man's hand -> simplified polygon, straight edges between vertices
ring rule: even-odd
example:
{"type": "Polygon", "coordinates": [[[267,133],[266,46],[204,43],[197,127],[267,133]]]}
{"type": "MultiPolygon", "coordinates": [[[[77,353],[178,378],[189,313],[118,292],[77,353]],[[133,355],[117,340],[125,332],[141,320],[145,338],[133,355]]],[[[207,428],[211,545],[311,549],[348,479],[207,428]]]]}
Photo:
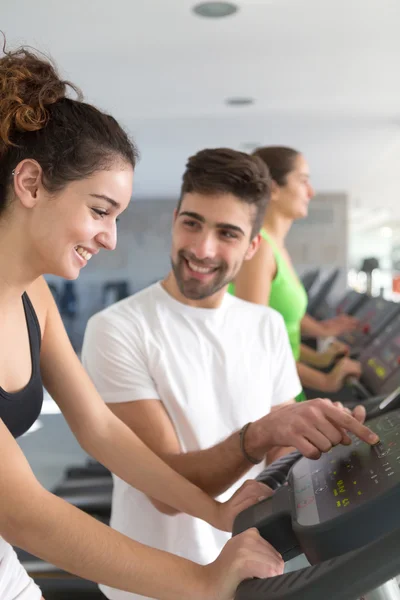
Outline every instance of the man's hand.
{"type": "Polygon", "coordinates": [[[220,521],[221,525],[220,529],[231,532],[235,518],[241,512],[250,506],[273,495],[273,490],[268,486],[255,480],[247,480],[242,485],[232,496],[227,502],[219,504],[220,521]]]}
{"type": "Polygon", "coordinates": [[[334,446],[341,444],[349,445],[351,441],[348,432],[352,433],[365,442],[372,445],[378,443],[379,437],[362,423],[365,418],[365,411],[362,407],[356,409],[353,415],[339,405],[334,404],[329,400],[320,398],[300,403],[293,403],[287,404],[251,424],[246,432],[245,447],[249,455],[255,458],[262,458],[273,446],[292,446],[296,448],[305,456],[312,459],[318,459],[323,452],[327,452],[334,446]]]}
{"type": "Polygon", "coordinates": [[[364,406],[362,405],[358,405],[352,410],[346,407],[340,402],[334,402],[334,405],[338,407],[342,410],[343,410],[352,416],[361,423],[364,423],[366,419],[366,411],[364,406]]]}

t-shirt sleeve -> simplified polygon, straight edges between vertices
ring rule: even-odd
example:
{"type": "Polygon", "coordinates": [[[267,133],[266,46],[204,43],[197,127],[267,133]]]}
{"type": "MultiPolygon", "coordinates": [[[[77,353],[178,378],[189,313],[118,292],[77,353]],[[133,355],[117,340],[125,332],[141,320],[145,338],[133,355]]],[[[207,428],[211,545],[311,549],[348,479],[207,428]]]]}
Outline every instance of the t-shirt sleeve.
{"type": "Polygon", "coordinates": [[[278,313],[273,312],[270,316],[273,318],[274,362],[272,369],[274,379],[273,383],[272,398],[271,406],[276,406],[293,399],[301,392],[302,388],[297,371],[296,363],[291,349],[287,332],[282,316],[278,313]]]}
{"type": "Polygon", "coordinates": [[[155,383],[150,375],[146,355],[143,339],[143,334],[135,324],[124,325],[120,320],[115,321],[106,313],[99,313],[89,320],[85,333],[82,351],[82,362],[98,391],[106,403],[112,403],[127,402],[144,399],[160,399],[155,383]]]}

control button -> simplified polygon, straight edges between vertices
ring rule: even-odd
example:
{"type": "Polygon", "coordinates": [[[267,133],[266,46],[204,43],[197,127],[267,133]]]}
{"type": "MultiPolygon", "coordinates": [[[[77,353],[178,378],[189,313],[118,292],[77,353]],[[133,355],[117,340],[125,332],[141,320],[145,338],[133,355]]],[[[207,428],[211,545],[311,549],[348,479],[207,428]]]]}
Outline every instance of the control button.
{"type": "Polygon", "coordinates": [[[368,334],[370,331],[370,324],[364,324],[362,328],[362,332],[365,334],[368,334]]]}
{"type": "Polygon", "coordinates": [[[374,446],[373,447],[374,450],[378,457],[378,458],[382,458],[386,456],[390,453],[390,449],[385,447],[383,443],[381,442],[380,442],[374,446]]]}

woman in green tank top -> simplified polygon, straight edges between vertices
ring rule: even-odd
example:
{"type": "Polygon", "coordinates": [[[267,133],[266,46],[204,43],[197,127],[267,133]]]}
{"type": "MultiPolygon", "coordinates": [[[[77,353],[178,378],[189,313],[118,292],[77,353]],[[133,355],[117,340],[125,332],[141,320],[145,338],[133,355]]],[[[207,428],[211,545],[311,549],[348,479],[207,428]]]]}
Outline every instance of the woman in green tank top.
{"type": "MultiPolygon", "coordinates": [[[[283,147],[267,147],[258,149],[255,153],[268,165],[273,182],[271,198],[265,214],[264,225],[260,232],[262,239],[259,249],[253,259],[244,263],[235,283],[230,285],[229,291],[237,296],[249,301],[270,306],[282,314],[287,329],[292,350],[297,363],[299,376],[304,387],[326,392],[334,392],[341,388],[347,376],[360,376],[360,364],[347,358],[340,359],[329,374],[317,370],[329,366],[337,354],[344,350],[336,343],[326,353],[319,353],[301,343],[301,331],[315,337],[335,335],[354,327],[354,321],[341,317],[325,322],[319,322],[306,315],[307,295],[295,272],[285,244],[285,239],[294,221],[307,216],[309,202],[314,194],[309,178],[309,170],[305,158],[295,150],[283,147]]],[[[302,394],[297,399],[302,401],[306,397],[302,394]]]]}

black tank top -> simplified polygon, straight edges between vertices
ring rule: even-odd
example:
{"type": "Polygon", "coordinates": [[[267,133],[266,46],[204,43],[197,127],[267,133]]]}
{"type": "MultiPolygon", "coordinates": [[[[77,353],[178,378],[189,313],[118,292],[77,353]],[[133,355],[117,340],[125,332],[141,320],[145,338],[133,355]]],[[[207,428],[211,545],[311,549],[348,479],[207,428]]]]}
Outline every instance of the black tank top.
{"type": "Polygon", "coordinates": [[[40,326],[33,306],[27,294],[25,292],[22,297],[28,331],[30,346],[32,370],[30,379],[27,385],[20,391],[13,393],[7,393],[0,385],[0,417],[15,438],[22,435],[31,427],[38,417],[40,413],[43,401],[43,388],[40,371],[40,357],[41,337],[40,326]]]}

